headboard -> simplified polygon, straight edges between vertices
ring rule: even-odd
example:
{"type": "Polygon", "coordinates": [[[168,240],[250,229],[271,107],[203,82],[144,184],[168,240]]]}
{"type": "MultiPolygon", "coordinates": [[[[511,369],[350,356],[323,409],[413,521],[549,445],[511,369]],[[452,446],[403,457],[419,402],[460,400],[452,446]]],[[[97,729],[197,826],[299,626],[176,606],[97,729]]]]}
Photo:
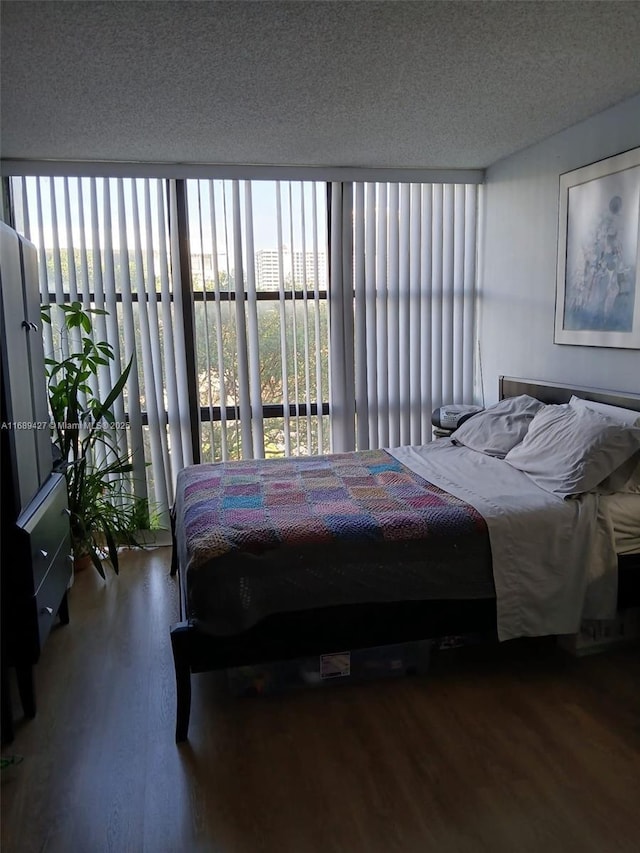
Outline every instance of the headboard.
{"type": "Polygon", "coordinates": [[[568,402],[573,395],[586,399],[611,405],[618,406],[640,412],[640,394],[610,391],[580,386],[566,386],[556,383],[536,380],[499,376],[499,399],[527,394],[540,400],[545,403],[555,404],[568,402]]]}

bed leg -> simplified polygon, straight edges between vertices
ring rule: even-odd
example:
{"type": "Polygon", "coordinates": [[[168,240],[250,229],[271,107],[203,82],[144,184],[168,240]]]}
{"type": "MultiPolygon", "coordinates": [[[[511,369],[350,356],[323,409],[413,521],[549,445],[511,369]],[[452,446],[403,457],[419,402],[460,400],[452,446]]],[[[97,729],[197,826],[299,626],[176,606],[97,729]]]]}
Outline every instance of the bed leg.
{"type": "Polygon", "coordinates": [[[176,713],[176,744],[187,740],[190,714],[191,696],[189,649],[188,637],[192,630],[187,622],[178,622],[171,629],[171,639],[176,679],[177,708],[176,713]]]}

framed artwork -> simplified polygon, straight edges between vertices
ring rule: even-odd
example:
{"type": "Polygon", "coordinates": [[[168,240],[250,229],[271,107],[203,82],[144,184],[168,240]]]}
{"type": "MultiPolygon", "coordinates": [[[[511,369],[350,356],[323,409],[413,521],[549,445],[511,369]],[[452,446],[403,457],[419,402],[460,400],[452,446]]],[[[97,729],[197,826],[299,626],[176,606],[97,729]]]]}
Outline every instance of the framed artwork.
{"type": "Polygon", "coordinates": [[[554,342],[561,344],[624,348],[640,348],[640,147],[560,175],[559,223],[554,342]]]}

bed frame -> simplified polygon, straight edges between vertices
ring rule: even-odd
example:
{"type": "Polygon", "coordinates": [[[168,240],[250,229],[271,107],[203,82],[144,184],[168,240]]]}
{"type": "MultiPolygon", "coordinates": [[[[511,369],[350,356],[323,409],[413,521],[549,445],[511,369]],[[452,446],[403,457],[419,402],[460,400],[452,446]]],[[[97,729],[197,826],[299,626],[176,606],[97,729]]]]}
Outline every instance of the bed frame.
{"type": "MultiPolygon", "coordinates": [[[[225,668],[322,654],[412,641],[455,634],[478,633],[497,639],[495,598],[475,600],[439,600],[399,602],[384,604],[346,605],[269,616],[250,629],[235,636],[216,637],[199,631],[186,617],[186,589],[180,588],[181,621],[170,628],[176,678],[177,697],[176,742],[187,740],[191,698],[191,674],[225,668]]],[[[634,410],[640,412],[640,395],[611,392],[583,387],[569,387],[554,383],[499,376],[499,399],[528,393],[546,403],[564,403],[573,395],[634,410]]],[[[618,602],[620,608],[640,605],[640,555],[627,555],[618,559],[620,568],[618,602]]],[[[173,554],[171,574],[181,576],[178,570],[174,518],[173,520],[173,554]]]]}

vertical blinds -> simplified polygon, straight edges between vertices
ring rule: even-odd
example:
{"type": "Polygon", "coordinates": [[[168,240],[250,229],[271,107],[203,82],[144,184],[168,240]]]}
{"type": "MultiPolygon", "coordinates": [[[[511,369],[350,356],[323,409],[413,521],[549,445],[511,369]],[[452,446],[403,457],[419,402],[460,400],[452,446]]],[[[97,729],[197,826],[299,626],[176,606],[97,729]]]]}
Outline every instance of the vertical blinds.
{"type": "MultiPolygon", "coordinates": [[[[168,513],[177,471],[192,461],[189,408],[185,403],[186,367],[184,343],[179,339],[180,324],[174,295],[179,293],[179,267],[171,262],[174,244],[168,230],[171,211],[175,221],[175,192],[166,193],[166,181],[145,179],[65,178],[13,178],[13,197],[16,227],[38,246],[41,300],[43,304],[79,301],[86,307],[106,310],[107,314],[93,317],[94,335],[112,345],[116,359],[100,369],[95,390],[103,400],[131,357],[134,363],[123,397],[115,403],[115,421],[129,426],[114,431],[114,438],[121,450],[132,455],[134,470],[132,487],[137,497],[148,498],[157,513],[159,526],[168,527],[168,513]]],[[[52,326],[44,328],[46,354],[55,357],[66,356],[80,341],[64,331],[54,311],[52,326]]]]}
{"type": "Polygon", "coordinates": [[[353,287],[353,303],[343,305],[344,312],[351,312],[354,324],[353,363],[357,449],[425,443],[431,440],[431,411],[444,403],[473,401],[473,377],[476,217],[476,189],[474,185],[356,183],[353,188],[353,282],[337,282],[343,289],[353,287]]]}
{"type": "MultiPolygon", "coordinates": [[[[201,461],[319,453],[430,442],[432,409],[447,402],[473,402],[474,314],[477,186],[448,184],[191,179],[184,181],[186,218],[179,212],[177,181],[136,178],[25,178],[11,179],[16,227],[39,246],[41,301],[60,303],[76,300],[109,312],[94,319],[95,335],[113,345],[117,360],[98,375],[98,390],[103,397],[131,356],[135,360],[124,398],[118,404],[116,420],[130,423],[117,437],[134,457],[136,493],[158,507],[161,524],[166,525],[177,471],[193,461],[192,420],[198,423],[201,461]],[[193,341],[184,335],[183,312],[193,312],[193,341]],[[197,407],[189,408],[189,382],[197,388],[197,407]],[[190,264],[179,265],[186,244],[190,264]]],[[[47,351],[69,352],[74,335],[56,337],[45,327],[47,351]]]]}
{"type": "Polygon", "coordinates": [[[202,413],[202,459],[210,460],[321,453],[328,447],[323,410],[328,381],[326,279],[326,214],[323,188],[311,182],[212,180],[187,180],[187,194],[195,321],[195,354],[202,413]]]}

